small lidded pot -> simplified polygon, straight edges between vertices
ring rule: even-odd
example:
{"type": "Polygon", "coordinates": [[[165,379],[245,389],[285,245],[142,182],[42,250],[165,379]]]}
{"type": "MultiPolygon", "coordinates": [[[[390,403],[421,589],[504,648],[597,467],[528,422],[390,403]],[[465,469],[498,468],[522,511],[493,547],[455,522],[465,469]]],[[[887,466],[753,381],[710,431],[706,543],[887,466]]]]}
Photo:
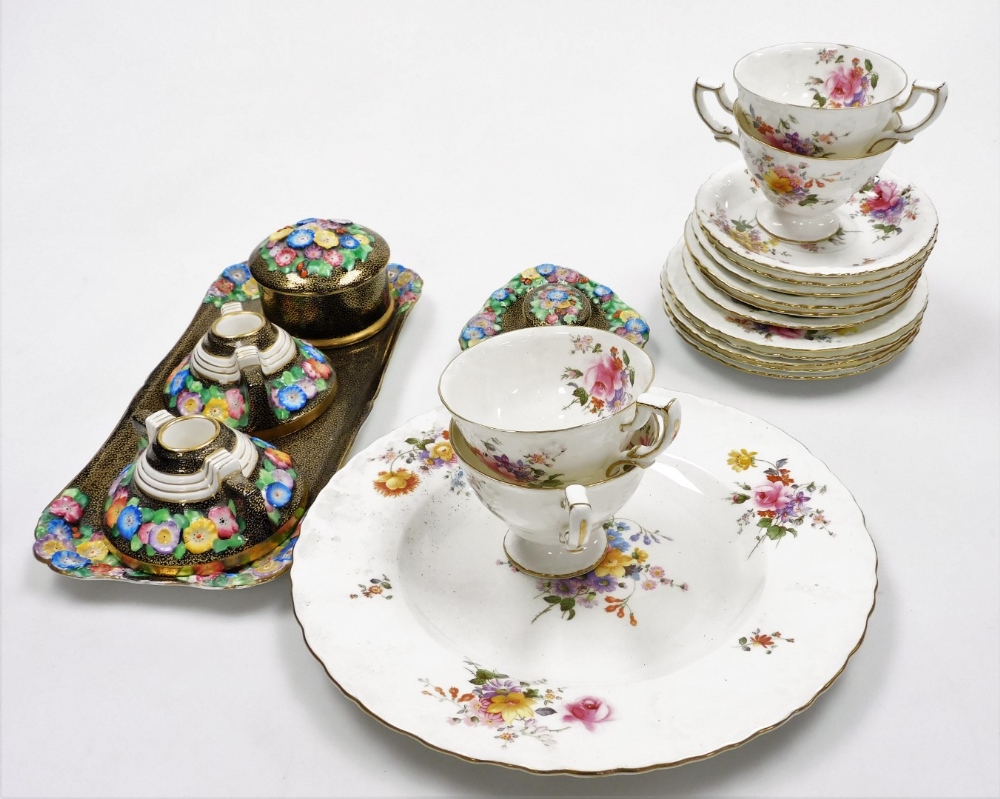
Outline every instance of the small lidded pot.
{"type": "Polygon", "coordinates": [[[248,260],[248,268],[260,287],[263,311],[267,318],[293,335],[320,347],[337,347],[365,339],[381,330],[392,319],[393,309],[386,268],[389,260],[389,246],[378,233],[347,220],[308,218],[275,231],[256,247],[248,260]]]}

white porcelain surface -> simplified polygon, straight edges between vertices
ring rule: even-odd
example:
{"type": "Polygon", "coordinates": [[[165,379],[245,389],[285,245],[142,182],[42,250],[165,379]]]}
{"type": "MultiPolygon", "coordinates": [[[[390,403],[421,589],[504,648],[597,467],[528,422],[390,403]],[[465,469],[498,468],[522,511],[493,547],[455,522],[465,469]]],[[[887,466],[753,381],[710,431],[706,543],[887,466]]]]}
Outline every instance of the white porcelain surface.
{"type": "Polygon", "coordinates": [[[647,769],[703,758],[751,739],[804,708],[835,679],[863,638],[874,600],[876,557],[860,511],[848,491],[802,445],[760,419],[694,396],[680,393],[698,436],[683,437],[647,471],[638,491],[609,527],[608,569],[571,581],[546,581],[519,574],[495,555],[505,527],[472,496],[455,461],[430,467],[411,491],[394,497],[374,488],[386,455],[442,433],[450,420],[442,408],[417,417],[357,455],[327,484],[304,522],[292,569],[294,607],[308,645],[340,688],[377,719],[442,751],[464,758],[536,771],[586,774],[647,769]],[[756,524],[778,505],[787,510],[769,520],[772,529],[756,524]],[[341,522],[352,519],[350,536],[341,522]]]}
{"type": "Polygon", "coordinates": [[[718,331],[721,336],[746,349],[768,353],[842,357],[864,354],[877,347],[889,345],[912,329],[921,319],[928,302],[927,279],[919,280],[911,296],[894,311],[867,323],[830,330],[818,329],[806,326],[794,327],[785,319],[776,315],[771,324],[756,322],[743,314],[726,312],[705,298],[690,279],[684,263],[685,242],[682,238],[671,252],[661,272],[661,291],[671,291],[675,300],[691,316],[710,330],[718,331]]]}
{"type": "Polygon", "coordinates": [[[929,198],[920,189],[888,172],[882,171],[877,190],[860,192],[837,210],[843,233],[820,245],[801,245],[780,241],[761,230],[754,220],[763,200],[754,188],[742,163],[734,163],[713,174],[697,191],[695,203],[696,218],[714,245],[754,264],[761,264],[775,273],[792,276],[820,276],[846,279],[860,276],[875,280],[880,274],[897,271],[913,259],[923,256],[934,239],[938,222],[937,213],[929,198]]]}
{"type": "Polygon", "coordinates": [[[450,439],[469,485],[488,510],[510,526],[503,548],[522,571],[552,576],[574,576],[588,570],[603,555],[606,542],[601,525],[614,515],[636,491],[645,470],[636,466],[621,475],[586,485],[573,484],[564,488],[528,487],[504,480],[483,471],[477,466],[478,462],[452,421],[449,427],[450,439]]]}
{"type": "Polygon", "coordinates": [[[485,467],[523,485],[563,486],[572,483],[592,483],[605,477],[610,466],[627,456],[642,465],[651,454],[670,444],[679,424],[680,404],[670,404],[670,397],[652,388],[653,364],[643,350],[608,331],[561,327],[540,327],[508,332],[463,351],[446,366],[440,378],[438,393],[473,451],[485,467]],[[645,428],[652,418],[657,431],[650,440],[645,428]]]}
{"type": "Polygon", "coordinates": [[[819,152],[835,159],[863,154],[880,138],[908,141],[940,114],[947,98],[947,88],[942,84],[933,87],[914,82],[912,89],[903,68],[890,59],[870,50],[832,43],[811,42],[777,45],[752,52],[738,61],[733,73],[738,90],[737,101],[762,128],[761,133],[783,149],[807,153],[819,152]],[[918,121],[898,125],[892,116],[907,109],[911,93],[933,95],[933,107],[918,121]]]}

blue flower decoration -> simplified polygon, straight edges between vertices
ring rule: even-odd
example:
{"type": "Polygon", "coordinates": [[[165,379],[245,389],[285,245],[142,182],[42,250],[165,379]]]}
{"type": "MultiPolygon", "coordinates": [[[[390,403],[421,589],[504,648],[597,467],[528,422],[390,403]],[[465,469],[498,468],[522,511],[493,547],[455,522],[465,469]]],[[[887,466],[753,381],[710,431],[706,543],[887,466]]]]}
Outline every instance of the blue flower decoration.
{"type": "Polygon", "coordinates": [[[72,528],[63,518],[57,517],[49,521],[46,526],[46,533],[64,538],[72,538],[72,528]]]}
{"type": "Polygon", "coordinates": [[[506,300],[511,296],[512,292],[508,287],[504,287],[494,291],[491,295],[491,299],[497,301],[501,302],[506,300]]]}
{"type": "Polygon", "coordinates": [[[485,331],[482,327],[472,326],[468,326],[463,329],[461,336],[462,340],[467,341],[477,341],[486,337],[485,331]]]}
{"type": "Polygon", "coordinates": [[[302,408],[307,402],[308,398],[304,390],[299,385],[290,385],[282,388],[277,394],[277,399],[280,406],[285,409],[291,411],[296,411],[302,408]]]}
{"type": "Polygon", "coordinates": [[[592,572],[586,576],[586,583],[598,593],[605,593],[613,591],[618,588],[618,579],[611,575],[597,576],[592,572]]]}
{"type": "Polygon", "coordinates": [[[348,235],[342,235],[340,238],[340,247],[347,249],[353,249],[357,248],[361,245],[358,240],[352,236],[348,235]]]}
{"type": "Polygon", "coordinates": [[[286,242],[290,247],[298,249],[304,248],[312,244],[314,237],[314,233],[312,229],[306,228],[298,228],[288,235],[286,242]]]}
{"type": "Polygon", "coordinates": [[[185,383],[190,373],[189,369],[185,368],[176,374],[172,379],[168,387],[169,393],[172,396],[178,393],[185,385],[185,383]]]}
{"type": "Polygon", "coordinates": [[[91,561],[75,552],[66,550],[59,550],[52,555],[51,562],[57,568],[65,570],[71,570],[78,569],[90,564],[91,561]]]}
{"type": "Polygon", "coordinates": [[[306,224],[313,223],[320,221],[316,218],[308,218],[297,221],[294,225],[298,226],[306,224]]]}
{"type": "Polygon", "coordinates": [[[560,302],[566,300],[569,296],[567,291],[559,289],[549,289],[545,295],[546,299],[552,302],[560,302]]]}
{"type": "Polygon", "coordinates": [[[142,515],[140,509],[135,505],[127,505],[119,514],[115,527],[121,535],[127,540],[131,540],[138,529],[142,522],[142,515]]]}
{"type": "Polygon", "coordinates": [[[264,491],[264,496],[268,503],[275,508],[279,508],[283,507],[290,501],[292,494],[291,490],[282,483],[275,482],[268,485],[264,491]]]}
{"type": "Polygon", "coordinates": [[[611,297],[614,293],[612,289],[604,285],[598,285],[594,287],[593,292],[594,296],[601,300],[605,300],[611,297]]]}
{"type": "Polygon", "coordinates": [[[547,276],[553,273],[558,267],[553,264],[543,264],[536,267],[536,271],[542,276],[547,276]]]}
{"type": "Polygon", "coordinates": [[[225,277],[236,285],[242,285],[250,278],[250,274],[245,264],[235,264],[224,269],[222,273],[225,277]]]}
{"type": "Polygon", "coordinates": [[[649,332],[649,326],[642,318],[636,317],[628,320],[625,325],[625,329],[629,332],[643,334],[649,332]]]}
{"type": "Polygon", "coordinates": [[[321,363],[326,363],[326,358],[322,352],[309,343],[304,341],[300,341],[299,346],[301,351],[306,357],[317,361],[321,363]]]}

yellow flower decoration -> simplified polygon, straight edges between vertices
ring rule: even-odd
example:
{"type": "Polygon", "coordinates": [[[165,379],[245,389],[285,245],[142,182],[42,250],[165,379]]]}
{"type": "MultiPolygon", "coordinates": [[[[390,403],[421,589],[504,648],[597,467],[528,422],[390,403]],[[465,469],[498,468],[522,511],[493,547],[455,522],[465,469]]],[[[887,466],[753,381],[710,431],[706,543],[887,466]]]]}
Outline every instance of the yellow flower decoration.
{"type": "Polygon", "coordinates": [[[294,229],[291,227],[285,227],[273,233],[269,237],[269,241],[273,243],[288,236],[294,229]]]}
{"type": "Polygon", "coordinates": [[[611,576],[621,578],[625,576],[626,568],[633,563],[633,559],[631,555],[625,554],[615,548],[608,550],[604,558],[595,570],[596,577],[611,576]]]}
{"type": "Polygon", "coordinates": [[[326,229],[322,229],[315,233],[314,242],[319,246],[328,249],[335,247],[339,245],[339,236],[334,232],[326,229]]]}
{"type": "Polygon", "coordinates": [[[228,404],[224,398],[215,397],[208,401],[202,411],[204,415],[214,419],[222,423],[226,423],[229,418],[228,404]]]}
{"type": "Polygon", "coordinates": [[[258,283],[254,278],[250,278],[242,285],[242,289],[249,299],[253,299],[258,297],[260,292],[258,283]]]}
{"type": "Polygon", "coordinates": [[[420,482],[419,475],[404,469],[382,472],[373,482],[375,489],[385,496],[396,496],[411,493],[420,482]]]}
{"type": "Polygon", "coordinates": [[[745,449],[733,450],[728,454],[727,463],[735,472],[743,471],[756,466],[755,457],[756,451],[749,452],[745,449]]]}
{"type": "Polygon", "coordinates": [[[200,399],[197,395],[191,394],[178,406],[183,416],[184,415],[191,415],[197,413],[200,409],[199,407],[200,399]]]}
{"type": "Polygon", "coordinates": [[[618,312],[617,315],[621,321],[626,322],[633,318],[639,318],[639,313],[632,309],[625,309],[618,312]]]}
{"type": "Polygon", "coordinates": [[[772,169],[763,175],[764,182],[775,192],[779,194],[788,194],[794,192],[794,187],[792,181],[788,176],[779,174],[772,169]]]}
{"type": "Polygon", "coordinates": [[[76,548],[76,552],[83,557],[93,561],[99,561],[108,555],[108,549],[103,539],[93,539],[80,543],[76,548]]]}
{"type": "Polygon", "coordinates": [[[366,246],[370,245],[371,241],[367,235],[360,233],[354,235],[354,238],[362,245],[366,246]]]}
{"type": "Polygon", "coordinates": [[[530,719],[534,714],[532,707],[536,701],[519,692],[513,692],[505,694],[498,694],[493,697],[487,710],[488,714],[500,714],[506,723],[510,723],[518,719],[530,719]]]}
{"type": "Polygon", "coordinates": [[[43,556],[50,559],[56,552],[71,549],[64,541],[51,539],[50,540],[44,541],[39,548],[40,551],[43,556]]]}
{"type": "Polygon", "coordinates": [[[647,561],[649,556],[647,551],[638,548],[633,551],[632,556],[634,560],[641,564],[647,561]]]}
{"type": "Polygon", "coordinates": [[[521,276],[522,282],[534,281],[540,279],[540,275],[534,267],[522,271],[521,276]]]}
{"type": "Polygon", "coordinates": [[[212,520],[206,517],[198,517],[183,531],[183,537],[187,550],[194,554],[200,554],[209,550],[217,537],[217,527],[212,520]]]}
{"type": "Polygon", "coordinates": [[[432,459],[439,459],[448,462],[450,462],[454,456],[454,451],[449,441],[445,440],[438,440],[427,449],[432,459]]]}

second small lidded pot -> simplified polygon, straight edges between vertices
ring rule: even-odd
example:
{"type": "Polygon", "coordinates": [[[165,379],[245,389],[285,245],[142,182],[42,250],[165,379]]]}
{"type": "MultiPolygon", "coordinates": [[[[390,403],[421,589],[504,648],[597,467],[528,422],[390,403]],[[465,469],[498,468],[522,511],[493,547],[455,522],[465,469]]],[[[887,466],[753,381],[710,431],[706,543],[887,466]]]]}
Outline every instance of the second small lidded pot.
{"type": "Polygon", "coordinates": [[[389,257],[389,245],[378,233],[348,220],[308,218],[275,231],[255,248],[247,262],[250,272],[260,286],[263,314],[293,335],[320,347],[344,346],[372,336],[388,324],[394,311],[386,268],[389,257]]]}

